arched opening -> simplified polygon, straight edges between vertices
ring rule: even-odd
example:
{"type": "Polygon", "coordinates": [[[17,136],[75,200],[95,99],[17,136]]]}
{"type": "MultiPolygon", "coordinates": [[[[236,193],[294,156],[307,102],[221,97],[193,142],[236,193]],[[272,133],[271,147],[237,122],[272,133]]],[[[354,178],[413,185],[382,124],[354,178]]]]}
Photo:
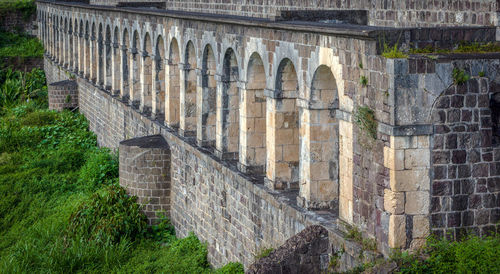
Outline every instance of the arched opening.
{"type": "Polygon", "coordinates": [[[97,84],[101,87],[105,86],[104,85],[104,78],[105,74],[104,69],[105,68],[104,63],[104,53],[105,55],[104,48],[104,42],[103,44],[104,36],[102,24],[99,24],[98,34],[97,43],[97,60],[98,64],[97,77],[97,84]]]}
{"type": "Polygon", "coordinates": [[[129,81],[130,77],[129,72],[129,50],[130,44],[128,30],[125,28],[123,32],[122,47],[121,70],[121,75],[122,79],[121,84],[122,100],[125,102],[129,102],[130,98],[130,90],[129,81]]]}
{"type": "Polygon", "coordinates": [[[202,127],[198,129],[198,143],[200,146],[211,147],[215,147],[216,133],[216,109],[217,87],[215,78],[216,70],[216,64],[214,52],[211,46],[207,45],[204,50],[203,54],[202,69],[202,88],[201,101],[199,104],[201,115],[198,115],[201,120],[196,123],[202,127]]]}
{"type": "Polygon", "coordinates": [[[235,53],[232,49],[228,49],[224,56],[223,65],[222,88],[221,101],[218,105],[220,116],[220,127],[218,126],[216,134],[218,135],[216,139],[217,155],[224,160],[238,160],[239,140],[239,105],[240,99],[238,83],[239,79],[238,70],[238,65],[235,53]]]}
{"type": "Polygon", "coordinates": [[[309,105],[301,110],[300,115],[300,124],[302,133],[300,139],[300,195],[303,207],[310,209],[330,209],[338,207],[339,195],[339,142],[338,121],[335,116],[335,111],[338,107],[338,92],[336,82],[332,72],[328,66],[322,65],[316,71],[313,77],[311,88],[311,96],[309,105]]]}
{"type": "Polygon", "coordinates": [[[120,90],[121,90],[120,86],[121,76],[120,70],[121,72],[121,57],[119,44],[119,31],[118,27],[115,27],[114,30],[113,34],[112,53],[112,65],[111,63],[112,69],[112,86],[113,94],[116,95],[120,95],[120,90]]]}
{"type": "Polygon", "coordinates": [[[164,53],[165,51],[163,37],[159,35],[157,38],[155,54],[155,81],[154,94],[155,98],[154,115],[155,119],[161,122],[165,121],[165,62],[164,53]]]}
{"type": "Polygon", "coordinates": [[[266,159],[266,99],[264,96],[264,90],[266,87],[266,78],[265,71],[262,59],[258,53],[253,53],[249,60],[247,71],[247,81],[246,88],[242,93],[242,105],[240,113],[241,128],[240,135],[241,150],[240,153],[240,171],[247,172],[255,174],[264,174],[266,159]]]}
{"type": "Polygon", "coordinates": [[[141,72],[142,78],[141,101],[141,110],[144,114],[149,115],[151,114],[152,106],[152,75],[153,71],[152,62],[152,50],[151,39],[149,33],[146,33],[144,40],[144,47],[142,51],[142,61],[141,72]]]}
{"type": "Polygon", "coordinates": [[[276,86],[276,98],[267,100],[267,114],[272,117],[267,119],[267,132],[266,130],[268,145],[267,154],[268,164],[266,167],[267,180],[271,188],[279,189],[288,188],[298,188],[299,176],[299,120],[298,109],[296,103],[296,98],[298,91],[298,79],[295,67],[291,60],[286,58],[281,61],[278,67],[275,86],[276,86]]]}
{"type": "Polygon", "coordinates": [[[104,54],[105,58],[105,67],[104,86],[106,90],[111,91],[112,76],[112,72],[111,53],[112,55],[111,48],[112,44],[110,25],[106,26],[105,40],[104,42],[105,50],[104,54]]]}
{"type": "Polygon", "coordinates": [[[130,91],[131,107],[138,108],[140,104],[140,92],[141,88],[140,83],[140,75],[139,60],[138,47],[140,44],[139,35],[137,31],[134,31],[131,50],[130,55],[131,59],[130,63],[131,63],[130,67],[131,71],[130,87],[130,91]]]}
{"type": "Polygon", "coordinates": [[[169,59],[168,74],[167,72],[169,78],[167,92],[167,99],[166,108],[167,106],[166,119],[167,125],[173,128],[178,128],[180,119],[180,88],[179,69],[178,67],[180,59],[178,43],[175,38],[170,42],[169,53],[169,59]]]}
{"type": "Polygon", "coordinates": [[[180,96],[181,102],[180,111],[181,109],[180,126],[180,133],[184,136],[196,136],[196,104],[197,84],[196,67],[197,69],[196,54],[195,49],[193,44],[190,40],[186,46],[185,52],[184,67],[183,71],[184,75],[184,83],[183,90],[181,86],[181,92],[180,96]]]}

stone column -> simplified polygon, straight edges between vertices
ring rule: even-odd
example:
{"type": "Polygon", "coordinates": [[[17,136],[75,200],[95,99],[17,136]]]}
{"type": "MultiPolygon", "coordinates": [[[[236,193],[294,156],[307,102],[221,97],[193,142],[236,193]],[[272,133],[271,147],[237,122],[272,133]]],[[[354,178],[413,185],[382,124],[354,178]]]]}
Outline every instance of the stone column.
{"type": "Polygon", "coordinates": [[[158,105],[157,99],[157,95],[159,92],[157,89],[156,81],[157,83],[157,70],[158,62],[162,62],[162,60],[157,60],[158,56],[154,55],[150,57],[152,58],[151,78],[151,94],[152,98],[151,109],[151,115],[152,119],[156,119],[157,117],[157,103],[158,105]]]}
{"type": "Polygon", "coordinates": [[[95,42],[95,37],[93,36],[91,36],[89,45],[90,43],[89,57],[88,57],[90,61],[90,78],[89,80],[95,83],[96,81],[96,72],[97,74],[96,67],[95,57],[96,53],[95,42]]]}
{"type": "Polygon", "coordinates": [[[339,187],[338,176],[339,172],[338,167],[338,122],[335,116],[335,108],[329,109],[327,105],[308,105],[306,101],[298,100],[301,104],[300,117],[300,189],[298,200],[298,204],[303,207],[309,209],[329,209],[336,208],[338,204],[338,191],[339,187]]]}
{"type": "Polygon", "coordinates": [[[180,76],[179,74],[180,100],[180,113],[179,134],[184,137],[193,137],[195,133],[196,129],[192,127],[192,122],[196,117],[192,116],[191,109],[193,107],[188,104],[188,98],[193,94],[188,94],[190,91],[187,85],[189,72],[193,69],[195,70],[197,68],[191,68],[189,64],[184,64],[180,63],[179,66],[180,76]]]}
{"type": "Polygon", "coordinates": [[[352,121],[339,120],[339,172],[339,195],[339,217],[350,224],[354,224],[353,215],[354,198],[353,193],[353,142],[353,126],[352,121]]]}
{"type": "MultiPolygon", "coordinates": [[[[240,113],[240,147],[238,168],[241,172],[255,174],[264,174],[266,157],[266,98],[264,97],[263,90],[247,90],[247,86],[244,82],[240,94],[241,98],[240,113]]],[[[265,81],[265,79],[260,80],[265,81]]]]}
{"type": "Polygon", "coordinates": [[[102,70],[105,70],[105,59],[103,55],[103,40],[100,38],[96,39],[97,53],[95,56],[97,69],[96,70],[96,85],[102,88],[104,84],[104,82],[102,78],[106,75],[105,74],[102,70]],[[102,62],[101,62],[100,58],[103,58],[102,62]],[[100,64],[102,63],[102,67],[100,64]]]}
{"type": "Polygon", "coordinates": [[[134,83],[134,79],[135,69],[134,69],[136,54],[138,54],[137,50],[136,48],[130,48],[129,61],[129,104],[134,107],[137,107],[139,102],[136,101],[136,93],[140,91],[136,89],[134,83]]]}
{"type": "Polygon", "coordinates": [[[116,59],[121,58],[121,55],[117,53],[120,51],[118,43],[112,43],[112,47],[111,60],[111,86],[112,94],[115,95],[120,95],[120,81],[116,80],[118,79],[121,72],[121,68],[117,70],[117,64],[121,63],[116,59]]]}
{"type": "Polygon", "coordinates": [[[154,58],[154,56],[149,56],[147,52],[143,51],[140,58],[140,80],[141,84],[140,105],[140,111],[148,115],[151,113],[151,106],[148,105],[147,102],[150,98],[151,94],[151,88],[152,84],[151,81],[151,77],[148,77],[152,74],[152,70],[151,63],[146,58],[154,58]]]}
{"type": "Polygon", "coordinates": [[[83,70],[84,64],[81,63],[84,62],[83,57],[84,44],[83,39],[83,34],[81,33],[79,33],[77,37],[78,42],[77,49],[78,59],[77,70],[79,75],[81,76],[85,75],[84,74],[83,70]]]}
{"type": "Polygon", "coordinates": [[[429,225],[430,197],[430,148],[429,144],[430,140],[429,136],[390,136],[390,147],[384,147],[384,165],[390,170],[390,189],[385,189],[384,194],[384,210],[391,214],[389,220],[388,243],[390,248],[414,248],[422,246],[430,232],[429,225]],[[412,231],[412,239],[407,239],[408,230],[412,231]],[[411,219],[410,223],[406,222],[411,219]]]}
{"type": "Polygon", "coordinates": [[[129,79],[130,69],[125,76],[124,62],[128,62],[130,61],[126,58],[127,54],[127,47],[126,45],[122,45],[120,49],[120,69],[119,67],[120,79],[119,88],[121,97],[123,101],[128,103],[129,99],[129,98],[125,91],[127,89],[125,88],[130,89],[130,84],[127,88],[125,85],[127,81],[125,81],[125,79],[129,79]]]}
{"type": "Polygon", "coordinates": [[[267,156],[266,177],[265,182],[266,186],[273,189],[298,188],[299,176],[299,139],[298,116],[295,98],[279,98],[274,95],[275,92],[266,90],[267,102],[266,109],[268,117],[266,124],[266,138],[267,156]]]}

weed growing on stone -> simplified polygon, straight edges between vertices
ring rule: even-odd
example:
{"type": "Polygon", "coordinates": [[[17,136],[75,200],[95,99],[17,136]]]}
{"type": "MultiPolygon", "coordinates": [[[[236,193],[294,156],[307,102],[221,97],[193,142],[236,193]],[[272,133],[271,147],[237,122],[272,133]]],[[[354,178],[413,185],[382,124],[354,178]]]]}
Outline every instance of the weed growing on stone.
{"type": "Polygon", "coordinates": [[[364,87],[366,87],[368,84],[368,80],[366,76],[361,76],[360,79],[360,84],[364,87]]]}
{"type": "Polygon", "coordinates": [[[390,47],[386,44],[384,44],[384,49],[382,53],[382,56],[386,58],[392,59],[403,58],[407,58],[408,56],[408,55],[398,48],[398,44],[396,44],[392,47],[390,47]]]}
{"type": "Polygon", "coordinates": [[[452,72],[452,78],[455,85],[462,85],[466,83],[470,78],[470,76],[463,70],[458,68],[454,68],[452,72]]]}
{"type": "Polygon", "coordinates": [[[366,106],[360,106],[355,113],[355,120],[358,125],[362,131],[363,131],[371,138],[375,140],[377,137],[377,128],[378,124],[375,118],[375,114],[373,110],[370,108],[366,106]]]}
{"type": "Polygon", "coordinates": [[[264,248],[259,251],[259,252],[255,257],[256,260],[258,260],[262,258],[264,258],[270,255],[270,253],[275,249],[273,248],[264,248]]]}
{"type": "Polygon", "coordinates": [[[485,72],[484,71],[480,71],[478,74],[479,77],[485,77],[485,72]]]}

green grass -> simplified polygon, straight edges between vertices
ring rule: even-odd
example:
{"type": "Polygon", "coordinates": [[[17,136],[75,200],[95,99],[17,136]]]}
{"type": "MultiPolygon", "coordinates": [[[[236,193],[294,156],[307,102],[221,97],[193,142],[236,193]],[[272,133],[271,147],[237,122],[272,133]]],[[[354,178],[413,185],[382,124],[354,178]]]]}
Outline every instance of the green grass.
{"type": "Polygon", "coordinates": [[[0,31],[0,58],[11,57],[36,57],[40,58],[43,57],[44,51],[43,45],[41,43],[38,38],[30,36],[26,34],[20,34],[0,31]]]}
{"type": "Polygon", "coordinates": [[[133,197],[128,196],[118,184],[118,156],[103,148],[98,148],[95,135],[88,130],[88,123],[82,115],[68,111],[59,113],[47,110],[45,106],[32,100],[28,102],[22,101],[4,108],[0,116],[0,198],[0,273],[71,273],[75,272],[112,273],[243,273],[242,264],[232,263],[220,269],[211,269],[207,259],[207,247],[192,234],[182,239],[176,238],[174,229],[167,219],[158,225],[151,227],[146,226],[146,219],[133,197]]]}
{"type": "Polygon", "coordinates": [[[462,42],[464,43],[457,44],[454,48],[450,49],[440,48],[429,46],[422,48],[414,48],[410,49],[409,54],[440,54],[463,53],[489,53],[500,52],[500,45],[496,43],[492,42],[485,43],[473,42],[474,43],[462,42]]]}

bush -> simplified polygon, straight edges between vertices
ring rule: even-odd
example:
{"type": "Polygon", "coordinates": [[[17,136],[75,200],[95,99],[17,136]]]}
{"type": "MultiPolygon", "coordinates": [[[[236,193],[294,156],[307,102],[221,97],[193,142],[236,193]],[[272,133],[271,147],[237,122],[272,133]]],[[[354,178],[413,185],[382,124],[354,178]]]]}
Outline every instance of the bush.
{"type": "Polygon", "coordinates": [[[216,274],[229,274],[244,273],[244,268],[242,264],[240,263],[239,263],[232,262],[227,264],[221,268],[215,271],[216,274]]]}
{"type": "Polygon", "coordinates": [[[36,11],[36,6],[34,2],[34,0],[0,0],[0,14],[3,18],[7,13],[15,12],[17,11],[22,13],[23,17],[24,20],[28,20],[36,11]]]}
{"type": "Polygon", "coordinates": [[[124,239],[134,240],[145,235],[147,224],[146,216],[140,211],[140,207],[136,202],[137,197],[127,195],[124,189],[115,185],[110,185],[101,192],[94,193],[89,200],[82,203],[75,212],[71,215],[67,232],[70,237],[96,241],[102,243],[117,243],[124,239]]]}
{"type": "Polygon", "coordinates": [[[4,111],[8,108],[14,107],[22,101],[34,101],[41,106],[45,106],[47,97],[47,89],[45,75],[43,70],[34,68],[31,72],[23,73],[19,71],[13,71],[10,69],[0,70],[0,112],[4,111]]]}
{"type": "Polygon", "coordinates": [[[472,236],[463,241],[449,241],[445,239],[435,240],[437,239],[429,239],[426,247],[418,254],[396,253],[393,259],[398,263],[399,269],[402,273],[500,273],[500,241],[500,237],[487,237],[482,239],[475,236],[472,236]]]}
{"type": "Polygon", "coordinates": [[[44,53],[44,49],[42,43],[38,39],[27,34],[15,33],[6,32],[0,31],[0,58],[11,57],[23,57],[21,58],[33,57],[42,58],[44,53]]]}

